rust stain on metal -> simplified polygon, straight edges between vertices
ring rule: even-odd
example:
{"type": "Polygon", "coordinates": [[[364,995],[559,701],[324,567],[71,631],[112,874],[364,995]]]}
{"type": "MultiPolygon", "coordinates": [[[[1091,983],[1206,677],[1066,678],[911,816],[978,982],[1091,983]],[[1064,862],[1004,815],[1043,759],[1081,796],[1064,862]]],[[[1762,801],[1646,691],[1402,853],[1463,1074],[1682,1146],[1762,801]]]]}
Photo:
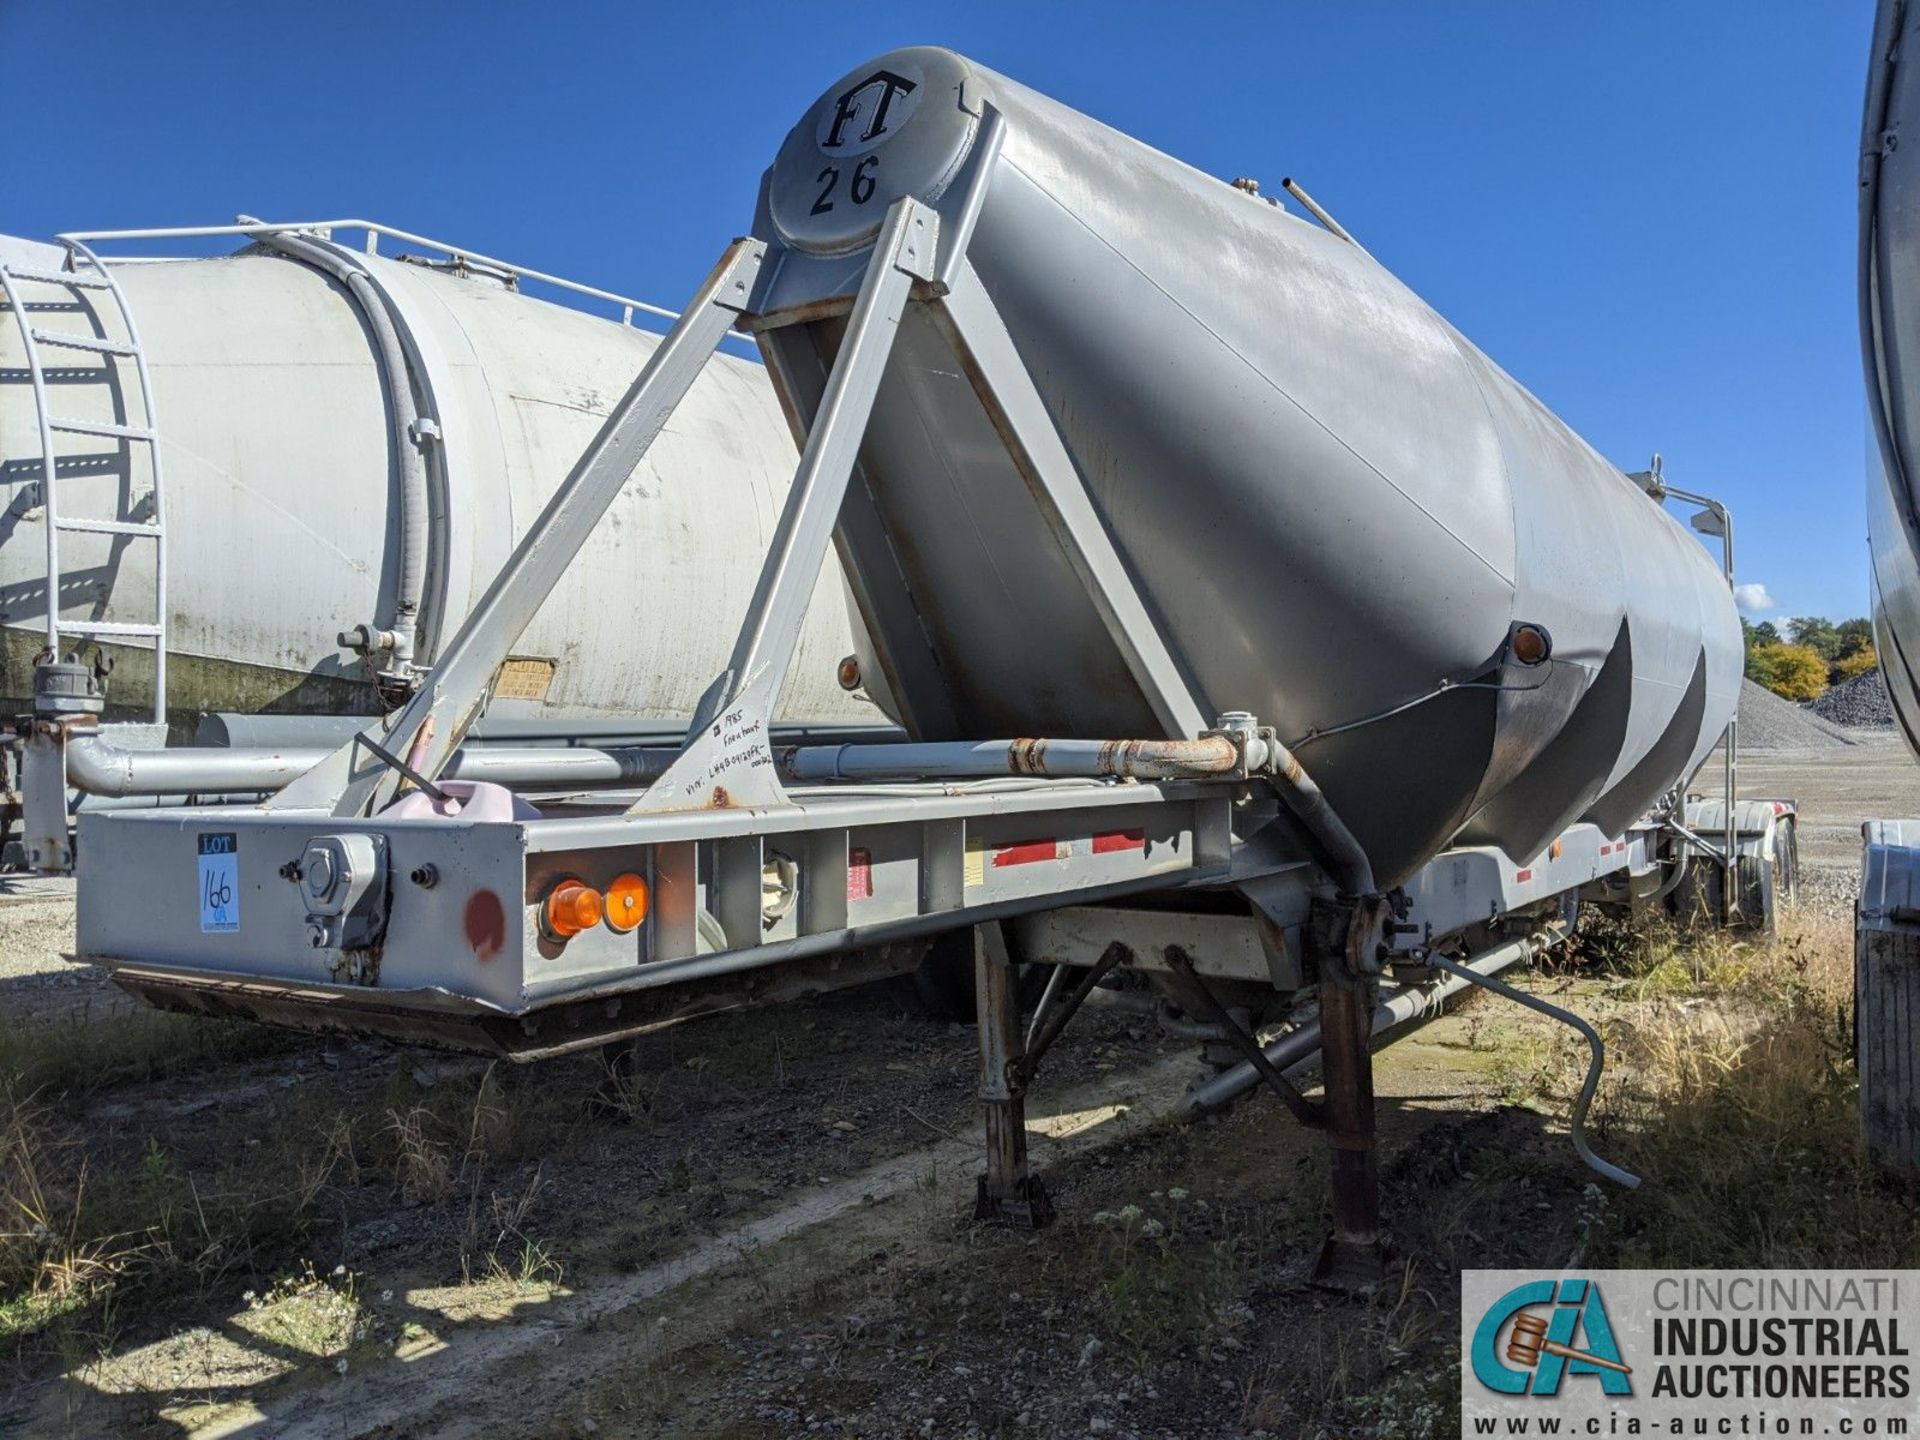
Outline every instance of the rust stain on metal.
{"type": "Polygon", "coordinates": [[[708,801],[708,808],[720,809],[731,808],[731,796],[725,787],[715,786],[711,792],[708,801]]]}
{"type": "Polygon", "coordinates": [[[743,333],[755,335],[793,325],[810,323],[835,317],[849,315],[853,308],[855,298],[849,295],[831,297],[744,317],[735,326],[743,333]]]}
{"type": "Polygon", "coordinates": [[[1017,775],[1042,775],[1046,773],[1045,766],[1046,740],[1023,736],[1010,742],[1008,748],[1008,761],[1010,773],[1017,775]]]}
{"type": "Polygon", "coordinates": [[[471,895],[465,907],[463,921],[465,935],[477,959],[484,962],[492,959],[503,950],[506,937],[506,910],[500,896],[491,889],[479,889],[471,895]]]}

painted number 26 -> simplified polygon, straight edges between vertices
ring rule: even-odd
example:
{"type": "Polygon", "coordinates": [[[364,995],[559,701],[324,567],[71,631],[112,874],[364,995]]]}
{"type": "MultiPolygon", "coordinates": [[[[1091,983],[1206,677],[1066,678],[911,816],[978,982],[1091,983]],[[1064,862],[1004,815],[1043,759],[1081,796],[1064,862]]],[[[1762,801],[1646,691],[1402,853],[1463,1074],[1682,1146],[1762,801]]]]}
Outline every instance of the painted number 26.
{"type": "MultiPolygon", "coordinates": [[[[865,205],[872,197],[876,188],[877,155],[869,155],[861,160],[852,171],[848,186],[848,197],[855,205],[865,205]]],[[[831,196],[842,175],[838,167],[828,166],[815,178],[822,187],[809,213],[817,215],[829,212],[835,207],[831,196]]]]}

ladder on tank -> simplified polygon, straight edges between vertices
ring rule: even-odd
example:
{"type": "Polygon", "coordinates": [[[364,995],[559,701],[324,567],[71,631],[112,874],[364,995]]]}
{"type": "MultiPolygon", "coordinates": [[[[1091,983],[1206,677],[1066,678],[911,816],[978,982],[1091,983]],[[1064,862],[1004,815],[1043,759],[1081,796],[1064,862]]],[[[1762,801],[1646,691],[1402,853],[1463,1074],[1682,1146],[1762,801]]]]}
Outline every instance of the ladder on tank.
{"type": "Polygon", "coordinates": [[[46,544],[46,652],[58,661],[62,634],[105,640],[150,640],[154,652],[153,721],[161,725],[166,719],[167,643],[166,564],[163,467],[151,378],[131,308],[111,272],[84,242],[57,236],[67,252],[65,269],[45,270],[0,260],[0,282],[20,333],[34,407],[39,447],[39,498],[43,509],[46,544]],[[61,561],[61,535],[74,533],[105,535],[154,544],[152,622],[93,619],[62,620],[63,571],[61,561]],[[126,512],[133,514],[134,445],[147,446],[149,487],[146,519],[67,516],[58,500],[61,457],[54,446],[57,434],[113,440],[127,469],[126,512]],[[114,422],[52,414],[43,347],[95,355],[108,362],[99,377],[110,384],[127,369],[111,362],[130,360],[133,385],[114,422]],[[118,339],[36,325],[31,312],[55,302],[29,300],[26,287],[62,287],[71,292],[102,292],[111,299],[124,338],[118,339]],[[139,424],[132,412],[137,396],[139,424]]]}

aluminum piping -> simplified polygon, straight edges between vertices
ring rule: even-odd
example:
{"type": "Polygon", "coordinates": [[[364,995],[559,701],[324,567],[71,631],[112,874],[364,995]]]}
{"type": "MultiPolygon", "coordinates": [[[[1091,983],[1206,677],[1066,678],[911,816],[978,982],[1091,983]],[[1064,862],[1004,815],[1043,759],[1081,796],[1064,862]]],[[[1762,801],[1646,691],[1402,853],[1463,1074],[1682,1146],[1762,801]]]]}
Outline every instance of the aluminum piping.
{"type": "Polygon", "coordinates": [[[1291,750],[1274,738],[1266,741],[1273,779],[1284,800],[1308,832],[1325,848],[1340,887],[1353,896],[1373,895],[1376,889],[1371,863],[1362,847],[1291,750]]]}
{"type": "Polygon", "coordinates": [[[329,752],[294,748],[268,748],[236,751],[191,747],[144,750],[123,749],[100,735],[78,732],[68,735],[65,760],[68,784],[89,795],[113,797],[253,793],[276,790],[309,769],[329,752]]]}
{"type": "Polygon", "coordinates": [[[349,292],[373,332],[391,408],[393,444],[400,478],[401,522],[396,605],[391,629],[381,633],[363,625],[342,634],[343,646],[357,633],[369,650],[389,646],[391,670],[404,674],[412,667],[426,580],[430,513],[429,482],[410,367],[385,300],[364,270],[327,244],[281,232],[263,231],[255,237],[260,243],[321,270],[339,281],[349,292]]]}
{"type": "Polygon", "coordinates": [[[1596,1029],[1582,1017],[1506,985],[1488,975],[1479,974],[1435,954],[1431,962],[1455,977],[1574,1028],[1586,1041],[1590,1051],[1590,1060],[1581,1090],[1572,1107],[1569,1120],[1569,1136],[1578,1155],[1591,1169],[1628,1189],[1637,1189],[1641,1183],[1640,1177],[1597,1156],[1585,1140],[1585,1119],[1603,1070],[1605,1055],[1604,1043],[1596,1029]]]}
{"type": "MultiPolygon", "coordinates": [[[[976,744],[855,744],[787,747],[778,752],[784,775],[796,781],[988,777],[1181,779],[1214,777],[1232,772],[1239,761],[1233,743],[1220,737],[1191,741],[999,741],[976,744]]],[[[127,750],[96,734],[78,733],[68,740],[68,777],[73,786],[94,795],[237,793],[276,790],[324,759],[330,750],[306,746],[127,750]]],[[[442,771],[442,777],[510,785],[573,786],[646,785],[661,776],[679,748],[475,745],[460,748],[442,771]]]]}
{"type": "Polygon", "coordinates": [[[1295,816],[1323,850],[1340,888],[1355,896],[1375,893],[1371,860],[1295,755],[1272,735],[1252,730],[1250,719],[1234,740],[1218,733],[1191,740],[1068,740],[1022,739],[1007,741],[802,747],[783,752],[780,762],[787,777],[803,781],[988,776],[1112,777],[1157,780],[1217,777],[1234,773],[1242,765],[1272,781],[1295,816]]]}
{"type": "MultiPolygon", "coordinates": [[[[1376,1038],[1415,1020],[1437,1016],[1447,1000],[1474,983],[1455,973],[1434,985],[1397,987],[1382,997],[1371,1015],[1371,1032],[1376,1038]]],[[[1261,1083],[1252,1064],[1243,1062],[1193,1086],[1180,1101],[1176,1112],[1182,1120],[1193,1121],[1224,1110],[1261,1083]]],[[[1487,977],[1525,960],[1568,937],[1565,928],[1557,924],[1486,951],[1459,968],[1487,977]]],[[[1321,1029],[1317,1020],[1281,1036],[1262,1048],[1268,1061],[1290,1078],[1318,1062],[1321,1029]]]]}
{"type": "MultiPolygon", "coordinates": [[[[796,747],[781,752],[782,773],[798,781],[995,777],[1002,776],[1123,778],[1161,780],[1217,777],[1234,772],[1241,764],[1239,748],[1223,735],[1190,740],[1141,740],[1023,739],[986,741],[796,747]]],[[[1262,757],[1255,748],[1263,742],[1251,740],[1248,764],[1256,769],[1262,757]]]]}
{"type": "MultiPolygon", "coordinates": [[[[278,790],[332,753],[329,749],[296,747],[229,749],[198,747],[144,750],[122,749],[99,735],[76,733],[67,740],[67,781],[80,791],[97,796],[172,796],[263,793],[278,790]]],[[[455,751],[441,778],[483,781],[506,785],[553,787],[642,785],[659,777],[676,752],[672,747],[583,748],[551,746],[474,746],[455,751]]]]}

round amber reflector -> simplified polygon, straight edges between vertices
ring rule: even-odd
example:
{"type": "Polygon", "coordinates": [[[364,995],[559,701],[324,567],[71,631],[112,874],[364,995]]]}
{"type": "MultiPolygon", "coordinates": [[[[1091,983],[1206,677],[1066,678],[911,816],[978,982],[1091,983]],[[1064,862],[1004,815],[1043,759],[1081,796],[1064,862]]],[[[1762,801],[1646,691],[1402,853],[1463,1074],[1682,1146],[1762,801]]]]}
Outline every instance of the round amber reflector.
{"type": "Polygon", "coordinates": [[[632,873],[623,873],[615,878],[607,887],[605,894],[605,922],[610,929],[622,934],[631,932],[645,920],[648,911],[649,893],[647,884],[642,876],[632,873]]]}
{"type": "Polygon", "coordinates": [[[603,899],[599,892],[576,880],[564,880],[548,894],[544,909],[546,926],[550,933],[560,939],[568,939],[600,923],[604,912],[603,899]]]}
{"type": "Polygon", "coordinates": [[[1530,624],[1522,624],[1513,631],[1511,646],[1513,658],[1523,665],[1534,666],[1541,664],[1550,657],[1552,647],[1550,638],[1542,627],[1530,624]]]}

